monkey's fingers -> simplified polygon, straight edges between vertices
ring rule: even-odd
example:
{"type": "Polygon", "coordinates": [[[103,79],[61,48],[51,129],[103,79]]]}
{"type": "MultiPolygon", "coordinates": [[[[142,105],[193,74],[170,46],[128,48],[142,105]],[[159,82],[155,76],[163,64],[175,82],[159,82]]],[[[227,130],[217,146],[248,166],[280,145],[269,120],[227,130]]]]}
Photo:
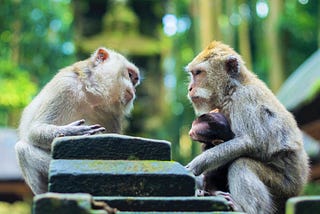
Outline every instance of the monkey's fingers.
{"type": "Polygon", "coordinates": [[[204,190],[197,189],[195,195],[199,197],[208,196],[212,196],[212,194],[204,190]]]}
{"type": "MultiPolygon", "coordinates": [[[[76,125],[70,126],[72,125],[62,126],[63,130],[64,129],[62,133],[63,133],[67,136],[71,136],[76,135],[76,136],[83,135],[92,135],[100,132],[104,132],[105,130],[105,128],[98,124],[94,125],[89,125],[91,126],[85,125],[80,125],[74,126],[76,125]]],[[[79,124],[77,123],[76,122],[80,122],[82,121],[77,121],[73,123],[71,124],[79,124]]]]}
{"type": "Polygon", "coordinates": [[[216,191],[212,194],[215,196],[219,196],[225,198],[227,200],[227,204],[230,206],[233,211],[239,211],[239,210],[235,202],[231,196],[231,194],[227,192],[217,191],[216,191]]]}
{"type": "Polygon", "coordinates": [[[93,128],[89,131],[89,135],[93,135],[97,133],[104,132],[107,130],[105,128],[100,126],[101,125],[94,125],[90,127],[93,128]]]}
{"type": "Polygon", "coordinates": [[[67,125],[68,126],[79,126],[85,123],[85,120],[83,119],[79,120],[78,120],[67,125]]]}

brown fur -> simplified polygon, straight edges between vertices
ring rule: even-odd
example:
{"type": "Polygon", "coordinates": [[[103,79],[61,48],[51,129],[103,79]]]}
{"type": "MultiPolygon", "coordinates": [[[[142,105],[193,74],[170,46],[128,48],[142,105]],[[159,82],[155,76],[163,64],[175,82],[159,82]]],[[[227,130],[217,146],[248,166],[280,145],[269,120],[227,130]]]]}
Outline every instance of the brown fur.
{"type": "Polygon", "coordinates": [[[235,134],[235,138],[214,147],[204,152],[192,160],[186,167],[196,175],[230,164],[228,171],[228,184],[231,195],[238,210],[252,214],[261,213],[279,213],[284,212],[285,203],[288,198],[298,195],[307,181],[309,171],[308,158],[304,149],[301,134],[293,117],[276,98],[263,82],[247,69],[240,55],[228,46],[219,42],[213,42],[191,62],[185,68],[191,75],[188,95],[197,114],[208,113],[211,109],[218,108],[225,115],[230,123],[232,132],[235,134]]]}

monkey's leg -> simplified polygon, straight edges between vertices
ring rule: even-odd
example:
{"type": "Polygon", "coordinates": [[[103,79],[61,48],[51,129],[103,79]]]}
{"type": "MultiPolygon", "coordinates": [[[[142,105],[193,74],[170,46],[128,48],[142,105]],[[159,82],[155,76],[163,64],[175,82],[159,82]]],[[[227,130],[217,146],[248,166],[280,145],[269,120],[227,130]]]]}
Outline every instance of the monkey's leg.
{"type": "Polygon", "coordinates": [[[230,193],[232,198],[236,204],[235,206],[239,208],[240,210],[250,214],[266,214],[274,212],[274,206],[271,195],[267,187],[260,179],[255,172],[259,167],[259,170],[263,170],[260,163],[251,159],[247,158],[239,158],[232,163],[229,169],[228,177],[229,187],[230,193]]]}
{"type": "Polygon", "coordinates": [[[48,191],[48,172],[50,160],[51,160],[50,153],[43,150],[39,148],[22,141],[19,141],[15,146],[15,148],[20,167],[22,171],[23,176],[26,182],[32,190],[34,194],[39,194],[44,193],[48,191]]]}

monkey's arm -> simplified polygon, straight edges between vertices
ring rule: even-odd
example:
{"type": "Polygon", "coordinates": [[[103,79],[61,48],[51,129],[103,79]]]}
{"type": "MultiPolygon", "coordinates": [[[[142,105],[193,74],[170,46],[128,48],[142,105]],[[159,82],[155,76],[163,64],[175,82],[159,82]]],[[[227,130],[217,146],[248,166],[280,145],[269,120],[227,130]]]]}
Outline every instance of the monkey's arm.
{"type": "MultiPolygon", "coordinates": [[[[43,90],[34,100],[30,105],[25,113],[27,115],[33,115],[26,120],[21,127],[23,135],[26,139],[27,142],[50,152],[52,142],[55,137],[79,135],[89,135],[106,130],[98,124],[94,125],[84,125],[84,121],[81,114],[78,114],[79,106],[77,99],[80,100],[83,96],[78,92],[75,83],[75,78],[68,76],[57,76],[62,74],[60,72],[43,90]],[[75,118],[80,120],[75,121],[71,118],[75,118]],[[29,124],[28,121],[32,121],[29,124]]],[[[85,106],[81,107],[85,109],[85,106]]]]}
{"type": "Polygon", "coordinates": [[[199,175],[206,171],[210,169],[215,169],[226,164],[231,161],[239,157],[244,156],[250,155],[250,153],[255,152],[254,146],[250,138],[246,136],[240,136],[242,137],[237,137],[231,140],[218,145],[210,149],[205,151],[192,160],[186,167],[188,169],[193,172],[194,175],[199,175]]]}

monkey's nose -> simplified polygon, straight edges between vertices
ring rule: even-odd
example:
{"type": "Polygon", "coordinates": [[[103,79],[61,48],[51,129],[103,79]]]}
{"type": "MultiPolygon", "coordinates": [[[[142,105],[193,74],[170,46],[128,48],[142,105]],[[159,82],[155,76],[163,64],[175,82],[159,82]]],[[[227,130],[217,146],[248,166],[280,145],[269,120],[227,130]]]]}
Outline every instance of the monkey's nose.
{"type": "Polygon", "coordinates": [[[189,131],[189,135],[192,139],[193,134],[194,136],[194,131],[192,129],[189,131]]]}

